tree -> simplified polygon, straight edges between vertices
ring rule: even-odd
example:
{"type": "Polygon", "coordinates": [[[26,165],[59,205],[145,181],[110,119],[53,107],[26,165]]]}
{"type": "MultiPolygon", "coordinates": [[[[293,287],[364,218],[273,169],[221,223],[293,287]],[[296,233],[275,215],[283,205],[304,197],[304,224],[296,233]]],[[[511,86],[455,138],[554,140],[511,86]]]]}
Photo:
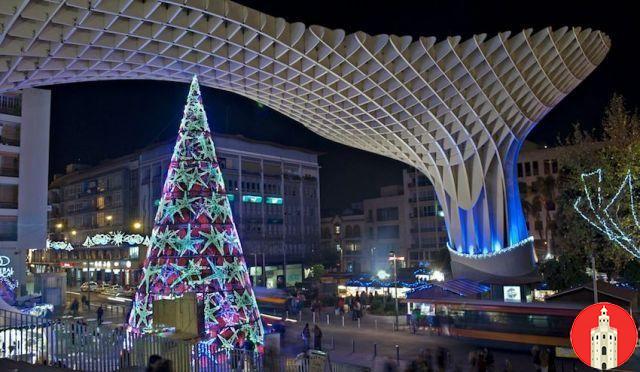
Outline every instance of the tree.
{"type": "Polygon", "coordinates": [[[314,264],[310,269],[311,273],[310,275],[314,280],[318,280],[324,275],[326,271],[323,265],[321,264],[314,264]]]}
{"type": "Polygon", "coordinates": [[[211,349],[241,347],[247,339],[255,345],[263,344],[263,331],[261,321],[237,231],[235,226],[205,112],[202,104],[198,82],[195,75],[191,85],[177,139],[155,220],[149,249],[144,265],[142,278],[136,294],[129,322],[135,328],[145,331],[152,327],[153,301],[162,298],[176,298],[188,292],[195,292],[198,299],[204,302],[204,323],[211,349]]]}
{"type": "Polygon", "coordinates": [[[579,254],[574,253],[564,254],[555,259],[547,260],[540,264],[540,272],[550,289],[557,290],[563,290],[577,286],[586,282],[589,278],[584,269],[585,258],[579,254]]]}
{"type": "MultiPolygon", "coordinates": [[[[561,142],[565,148],[560,160],[561,170],[558,185],[555,244],[560,252],[584,258],[583,268],[587,266],[587,260],[593,253],[598,270],[606,273],[612,278],[616,278],[632,256],[616,246],[578,215],[573,206],[577,198],[584,194],[584,186],[580,175],[600,168],[608,176],[601,186],[604,195],[615,195],[629,169],[637,175],[640,170],[640,123],[638,115],[626,109],[623,97],[614,95],[605,110],[602,122],[603,133],[599,136],[582,130],[579,124],[574,125],[574,129],[570,136],[561,142]]],[[[622,218],[631,218],[629,211],[622,211],[622,218]]]]}

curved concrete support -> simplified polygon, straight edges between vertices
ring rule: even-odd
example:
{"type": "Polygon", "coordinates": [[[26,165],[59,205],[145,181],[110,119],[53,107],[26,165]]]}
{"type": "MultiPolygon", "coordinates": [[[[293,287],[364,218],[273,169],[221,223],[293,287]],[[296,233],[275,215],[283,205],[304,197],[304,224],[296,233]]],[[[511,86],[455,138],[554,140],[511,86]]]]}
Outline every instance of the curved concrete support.
{"type": "MultiPolygon", "coordinates": [[[[202,85],[232,91],[262,103],[298,121],[320,135],[340,143],[397,159],[422,171],[434,184],[447,221],[450,245],[459,253],[477,255],[496,253],[528,237],[518,194],[515,166],[521,143],[537,122],[596,68],[610,48],[610,39],[602,32],[577,27],[547,28],[537,31],[504,32],[493,36],[481,34],[465,40],[454,36],[438,42],[435,38],[353,33],[285,21],[228,1],[176,0],[151,1],[125,0],[4,0],[0,5],[0,91],[60,83],[115,79],[156,79],[188,82],[196,73],[202,85]]],[[[527,271],[530,263],[513,263],[527,271]]]]}

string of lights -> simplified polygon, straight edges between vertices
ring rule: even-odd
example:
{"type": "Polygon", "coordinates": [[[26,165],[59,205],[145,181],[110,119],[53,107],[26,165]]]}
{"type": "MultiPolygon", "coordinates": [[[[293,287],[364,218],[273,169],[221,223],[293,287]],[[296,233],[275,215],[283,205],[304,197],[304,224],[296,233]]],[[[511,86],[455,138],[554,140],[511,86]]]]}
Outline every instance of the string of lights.
{"type": "Polygon", "coordinates": [[[640,259],[640,250],[636,236],[640,230],[640,223],[637,214],[634,197],[633,178],[629,170],[613,196],[608,201],[602,192],[603,172],[601,168],[594,171],[582,174],[581,179],[583,186],[584,195],[577,198],[573,206],[577,213],[606,238],[613,242],[638,259],[640,259]],[[619,212],[626,209],[630,210],[632,224],[626,224],[630,226],[621,227],[619,212]],[[596,185],[595,196],[589,186],[590,180],[596,176],[596,185]],[[628,205],[623,205],[623,199],[626,194],[628,205]],[[636,230],[628,232],[627,228],[636,230]]]}

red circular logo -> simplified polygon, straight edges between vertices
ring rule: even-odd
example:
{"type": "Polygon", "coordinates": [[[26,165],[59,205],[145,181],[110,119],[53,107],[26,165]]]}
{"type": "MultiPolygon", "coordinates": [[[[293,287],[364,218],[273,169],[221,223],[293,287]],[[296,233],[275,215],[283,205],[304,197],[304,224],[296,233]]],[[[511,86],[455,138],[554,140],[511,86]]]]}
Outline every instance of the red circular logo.
{"type": "Polygon", "coordinates": [[[638,332],[634,321],[630,314],[618,305],[606,302],[602,302],[588,306],[582,310],[574,320],[571,330],[570,337],[573,350],[582,362],[591,367],[604,370],[615,368],[627,362],[634,351],[638,338],[638,332]]]}

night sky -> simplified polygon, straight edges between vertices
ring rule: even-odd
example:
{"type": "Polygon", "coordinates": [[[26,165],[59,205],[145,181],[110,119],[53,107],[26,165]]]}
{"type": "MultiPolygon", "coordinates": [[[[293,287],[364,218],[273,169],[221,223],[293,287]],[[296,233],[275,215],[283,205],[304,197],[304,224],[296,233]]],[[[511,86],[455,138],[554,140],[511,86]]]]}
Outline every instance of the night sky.
{"type": "MultiPolygon", "coordinates": [[[[524,28],[560,27],[564,25],[596,28],[606,32],[612,38],[612,49],[601,65],[545,118],[530,135],[528,139],[552,145],[558,136],[564,136],[576,121],[588,128],[598,128],[603,108],[614,92],[622,93],[632,107],[640,103],[638,88],[640,70],[636,53],[640,40],[640,27],[637,22],[637,13],[630,4],[635,2],[541,1],[386,1],[381,3],[366,1],[313,1],[237,1],[274,16],[280,16],[291,22],[298,21],[343,29],[348,32],[361,30],[370,34],[387,33],[400,35],[445,37],[458,34],[464,38],[480,33],[494,34],[501,31],[519,31],[524,28]]],[[[102,160],[124,155],[158,141],[175,138],[188,89],[186,84],[149,81],[112,81],[53,86],[52,91],[51,147],[50,175],[63,172],[65,165],[72,162],[95,164],[102,160]]],[[[377,195],[379,187],[401,182],[402,163],[333,143],[316,135],[297,122],[245,98],[234,94],[203,87],[203,98],[213,132],[245,135],[251,138],[320,151],[322,208],[341,209],[353,202],[377,195]]]]}

